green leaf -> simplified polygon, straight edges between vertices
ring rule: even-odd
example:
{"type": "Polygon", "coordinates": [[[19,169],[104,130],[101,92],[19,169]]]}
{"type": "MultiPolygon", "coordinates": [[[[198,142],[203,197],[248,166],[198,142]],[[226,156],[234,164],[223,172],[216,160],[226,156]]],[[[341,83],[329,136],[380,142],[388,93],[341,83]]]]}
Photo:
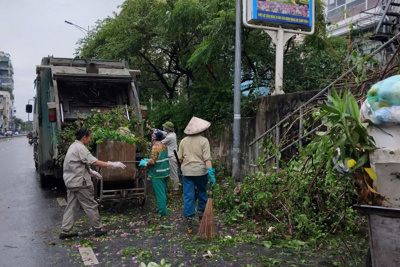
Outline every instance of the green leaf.
{"type": "Polygon", "coordinates": [[[357,132],[353,132],[351,138],[354,144],[357,144],[359,141],[360,136],[357,132]]]}
{"type": "Polygon", "coordinates": [[[337,90],[336,92],[334,85],[332,88],[332,95],[336,100],[340,101],[340,98],[338,94],[337,95],[337,90]]]}
{"type": "Polygon", "coordinates": [[[323,110],[336,114],[340,115],[341,114],[340,110],[337,109],[337,108],[323,104],[319,104],[319,105],[323,110]]]}
{"type": "Polygon", "coordinates": [[[340,98],[336,98],[332,96],[328,95],[327,94],[327,99],[330,101],[327,103],[328,105],[331,104],[332,106],[339,107],[340,107],[340,103],[341,99],[340,98]]]}
{"type": "Polygon", "coordinates": [[[297,249],[299,249],[307,244],[305,243],[307,242],[304,242],[300,240],[291,240],[290,242],[289,240],[288,247],[289,247],[297,249]]]}
{"type": "Polygon", "coordinates": [[[320,136],[324,136],[328,134],[328,132],[317,131],[316,134],[316,135],[320,136]]]}
{"type": "Polygon", "coordinates": [[[262,244],[263,245],[267,248],[271,248],[272,246],[272,242],[270,241],[263,241],[262,244]]]}
{"type": "Polygon", "coordinates": [[[340,111],[344,113],[348,112],[347,111],[346,109],[347,107],[347,101],[348,99],[345,95],[342,99],[342,101],[340,103],[340,111]]]}
{"type": "Polygon", "coordinates": [[[369,158],[368,159],[369,155],[368,153],[364,153],[359,159],[356,164],[352,169],[356,169],[360,167],[361,167],[368,162],[369,158]]]}
{"type": "Polygon", "coordinates": [[[357,103],[354,97],[350,92],[349,94],[350,101],[352,112],[353,112],[352,116],[359,122],[360,121],[359,114],[359,108],[357,103]]]}
{"type": "Polygon", "coordinates": [[[299,220],[300,221],[306,226],[308,226],[308,219],[306,215],[304,214],[302,214],[298,216],[299,220]]]}

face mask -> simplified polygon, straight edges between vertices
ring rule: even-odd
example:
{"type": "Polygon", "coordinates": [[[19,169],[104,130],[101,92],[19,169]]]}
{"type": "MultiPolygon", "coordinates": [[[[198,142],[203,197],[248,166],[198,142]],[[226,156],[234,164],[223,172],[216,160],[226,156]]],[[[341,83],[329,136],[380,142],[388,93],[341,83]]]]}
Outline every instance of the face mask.
{"type": "Polygon", "coordinates": [[[164,133],[166,131],[164,127],[163,129],[164,133]]]}

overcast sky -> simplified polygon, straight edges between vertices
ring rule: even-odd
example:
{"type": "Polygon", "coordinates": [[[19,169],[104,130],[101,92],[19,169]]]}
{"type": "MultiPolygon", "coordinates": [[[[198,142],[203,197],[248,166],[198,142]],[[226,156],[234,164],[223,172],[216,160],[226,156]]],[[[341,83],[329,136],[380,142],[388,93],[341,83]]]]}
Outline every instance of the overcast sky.
{"type": "Polygon", "coordinates": [[[26,121],[28,117],[25,111],[25,106],[35,93],[33,83],[36,75],[35,72],[36,65],[39,65],[43,57],[50,55],[57,57],[73,57],[76,48],[78,39],[84,37],[84,33],[75,27],[64,22],[66,20],[87,29],[88,27],[92,28],[97,20],[103,19],[109,16],[114,17],[113,12],[119,12],[119,6],[125,1],[121,0],[0,0],[0,50],[10,54],[14,70],[14,85],[15,107],[17,111],[16,116],[26,121]]]}

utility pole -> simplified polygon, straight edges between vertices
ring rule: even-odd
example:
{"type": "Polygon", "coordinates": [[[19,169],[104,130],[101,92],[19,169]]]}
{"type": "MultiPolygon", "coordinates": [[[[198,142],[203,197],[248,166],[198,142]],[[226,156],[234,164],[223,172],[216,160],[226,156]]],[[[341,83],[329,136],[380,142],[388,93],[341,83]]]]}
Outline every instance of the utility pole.
{"type": "Polygon", "coordinates": [[[233,140],[232,163],[232,176],[236,182],[241,180],[240,150],[240,135],[241,113],[241,50],[241,4],[242,6],[241,0],[236,0],[236,16],[235,39],[235,60],[234,83],[234,109],[233,132],[233,140]]]}

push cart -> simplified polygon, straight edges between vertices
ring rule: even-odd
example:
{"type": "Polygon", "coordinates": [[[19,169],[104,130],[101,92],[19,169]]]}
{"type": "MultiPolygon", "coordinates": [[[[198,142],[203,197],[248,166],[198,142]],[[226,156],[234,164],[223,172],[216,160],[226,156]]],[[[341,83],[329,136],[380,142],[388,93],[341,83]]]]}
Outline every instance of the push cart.
{"type": "Polygon", "coordinates": [[[136,151],[134,145],[112,140],[107,140],[102,143],[97,145],[97,159],[104,161],[119,161],[123,163],[127,166],[125,170],[119,169],[110,170],[103,167],[100,172],[103,177],[97,184],[95,189],[96,195],[100,203],[106,200],[113,200],[112,208],[119,210],[127,200],[138,200],[139,205],[144,205],[146,200],[146,191],[147,169],[144,167],[138,167],[139,161],[136,160],[136,151]]]}

